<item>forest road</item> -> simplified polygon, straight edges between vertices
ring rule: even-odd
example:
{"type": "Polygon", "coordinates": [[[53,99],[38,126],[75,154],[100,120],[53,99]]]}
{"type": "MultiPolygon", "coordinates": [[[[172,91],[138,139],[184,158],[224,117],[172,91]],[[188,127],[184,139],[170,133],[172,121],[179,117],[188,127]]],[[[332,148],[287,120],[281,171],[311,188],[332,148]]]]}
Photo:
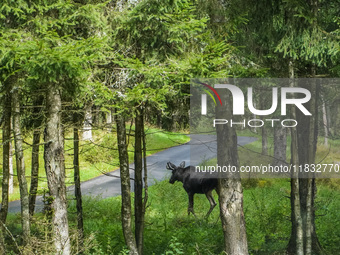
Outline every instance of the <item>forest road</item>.
{"type": "MultiPolygon", "coordinates": [[[[170,172],[166,168],[166,164],[169,160],[176,165],[179,165],[182,161],[186,161],[186,165],[194,165],[200,162],[190,162],[190,155],[195,155],[195,158],[208,159],[216,157],[217,144],[215,135],[191,135],[191,141],[185,144],[172,147],[156,153],[147,157],[148,175],[148,182],[149,186],[154,184],[155,182],[164,180],[170,177],[170,172]]],[[[120,173],[119,169],[104,175],[102,175],[81,183],[81,191],[83,196],[89,196],[101,199],[120,195],[121,193],[120,178],[119,180],[120,173]]],[[[20,213],[20,200],[9,202],[9,213],[20,213]]],[[[238,136],[238,145],[244,145],[255,141],[258,138],[250,137],[246,137],[238,136]]],[[[36,202],[36,211],[42,211],[43,207],[42,197],[38,195],[36,202]]],[[[67,193],[69,198],[73,197],[74,191],[74,186],[67,187],[67,193]]],[[[130,175],[133,179],[133,174],[134,164],[130,164],[130,175]]],[[[133,180],[131,180],[131,186],[133,191],[133,180]]]]}

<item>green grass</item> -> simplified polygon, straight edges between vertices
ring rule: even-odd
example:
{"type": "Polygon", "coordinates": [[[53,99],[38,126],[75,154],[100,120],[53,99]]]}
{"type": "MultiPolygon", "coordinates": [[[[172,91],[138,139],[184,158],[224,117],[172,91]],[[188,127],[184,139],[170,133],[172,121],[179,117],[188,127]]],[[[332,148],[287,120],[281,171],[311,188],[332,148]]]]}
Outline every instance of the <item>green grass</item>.
{"type": "MultiPolygon", "coordinates": [[[[166,180],[149,187],[149,197],[145,220],[145,254],[223,254],[223,236],[219,214],[219,206],[215,208],[207,222],[203,219],[209,208],[209,203],[204,195],[195,195],[195,209],[198,219],[187,215],[188,196],[180,183],[171,184],[166,180]]],[[[290,234],[290,186],[289,179],[243,179],[244,195],[244,211],[246,223],[249,253],[253,255],[284,254],[290,234]]],[[[121,196],[101,200],[96,198],[83,197],[85,235],[84,254],[125,254],[125,246],[121,224],[121,196]]],[[[338,245],[340,241],[340,227],[338,219],[340,208],[340,179],[317,179],[318,191],[316,203],[316,229],[321,243],[328,254],[340,254],[340,249],[338,245]]],[[[48,251],[46,244],[46,220],[41,213],[34,217],[33,232],[36,239],[33,245],[39,251],[48,251]]],[[[21,234],[20,215],[9,215],[8,227],[15,237],[21,234]]],[[[69,222],[74,245],[74,234],[76,230],[76,213],[75,201],[71,200],[69,204],[69,222]]],[[[240,150],[239,155],[242,163],[243,159],[254,159],[258,156],[250,156],[246,150],[240,150]]],[[[215,200],[218,201],[217,193],[213,192],[215,200]]],[[[257,147],[255,141],[253,149],[257,147]]]]}
{"type": "MultiPolygon", "coordinates": [[[[203,219],[209,208],[209,204],[204,195],[195,195],[195,209],[198,219],[187,215],[188,198],[180,182],[172,185],[166,180],[150,187],[148,205],[145,220],[145,254],[222,254],[223,248],[223,236],[219,214],[219,206],[215,208],[207,222],[203,219]]],[[[244,209],[249,249],[249,253],[255,255],[284,254],[290,234],[290,186],[289,179],[246,179],[242,180],[244,191],[244,209]]],[[[121,225],[121,197],[115,197],[102,200],[95,198],[83,197],[85,237],[84,254],[125,254],[125,245],[121,225]]],[[[340,208],[340,179],[317,179],[318,193],[316,203],[316,230],[321,243],[328,254],[340,254],[340,249],[338,245],[340,241],[340,224],[338,220],[340,208]]],[[[82,142],[81,167],[83,180],[101,174],[101,171],[111,171],[117,167],[117,152],[115,148],[115,134],[105,133],[95,133],[96,145],[82,142]]],[[[148,153],[150,154],[170,146],[186,142],[188,138],[180,134],[163,132],[151,127],[148,131],[148,153]]],[[[32,231],[34,237],[33,248],[42,252],[37,254],[49,254],[48,237],[48,223],[42,214],[38,214],[33,218],[32,231]]],[[[260,139],[239,149],[240,164],[256,165],[267,161],[271,162],[271,157],[261,157],[261,141],[260,139]]],[[[321,141],[318,146],[317,157],[321,157],[327,152],[328,157],[339,161],[339,154],[337,141],[330,141],[331,145],[330,149],[323,146],[321,141]]],[[[20,215],[9,214],[8,227],[13,236],[17,237],[21,235],[20,215]]],[[[75,201],[69,201],[69,220],[73,245],[76,229],[75,201]]],[[[72,150],[72,141],[66,140],[66,149],[72,150]]],[[[71,155],[67,155],[66,164],[71,165],[71,155]]],[[[7,236],[7,240],[14,248],[14,242],[7,236]]],[[[250,136],[247,130],[238,135],[250,136]]],[[[219,200],[214,191],[215,201],[219,200]]],[[[72,177],[72,170],[67,175],[72,177]]],[[[269,138],[269,144],[273,139],[269,138]]],[[[74,244],[73,249],[77,250],[74,244]]]]}
{"type": "MultiPolygon", "coordinates": [[[[113,171],[119,168],[116,134],[115,132],[104,132],[100,130],[93,130],[93,142],[85,141],[80,141],[80,171],[81,181],[85,181],[93,178],[107,172],[113,171]]],[[[152,127],[146,127],[146,133],[147,155],[150,155],[167,148],[188,142],[189,138],[186,134],[163,131],[152,127]]],[[[66,180],[67,186],[72,185],[73,181],[73,149],[72,132],[66,132],[65,145],[65,156],[66,180]]],[[[24,139],[25,143],[24,153],[26,169],[26,173],[28,185],[30,184],[31,166],[31,151],[32,135],[28,133],[24,139]]],[[[45,189],[47,189],[47,183],[43,161],[43,144],[40,147],[39,159],[40,163],[39,172],[39,192],[42,194],[45,189]]],[[[20,198],[17,178],[14,175],[14,193],[10,195],[10,201],[16,200],[20,198]]],[[[134,137],[130,136],[128,149],[130,162],[133,162],[133,151],[134,137]]],[[[14,174],[16,174],[15,157],[13,157],[14,163],[14,174]]],[[[133,125],[132,127],[131,134],[133,135],[133,125]]],[[[2,153],[2,148],[0,148],[0,153],[2,153]]]]}
{"type": "MultiPolygon", "coordinates": [[[[166,180],[149,187],[149,195],[148,206],[145,219],[146,223],[145,230],[145,254],[222,254],[223,248],[223,236],[221,224],[219,217],[219,206],[215,208],[207,222],[204,217],[209,208],[209,204],[204,195],[195,195],[195,209],[198,219],[187,215],[188,198],[180,182],[172,185],[166,180]]],[[[254,255],[283,254],[287,245],[290,234],[290,202],[288,197],[290,188],[289,179],[264,179],[255,184],[249,185],[248,181],[244,180],[244,211],[246,223],[249,252],[254,255]]],[[[121,226],[120,197],[115,197],[102,200],[85,196],[83,202],[84,210],[85,246],[86,250],[85,254],[118,254],[125,249],[125,245],[121,226]]],[[[340,209],[340,194],[339,185],[336,189],[329,187],[328,183],[319,183],[318,188],[316,228],[321,244],[329,254],[339,254],[340,250],[339,246],[340,228],[338,217],[338,213],[340,209]]],[[[36,249],[45,250],[43,241],[46,235],[46,230],[43,226],[45,221],[41,214],[34,217],[33,232],[38,239],[35,243],[36,249]]],[[[10,216],[8,226],[13,235],[18,236],[21,230],[19,214],[10,216]]],[[[75,233],[76,225],[75,202],[71,201],[68,208],[71,233],[75,233]]],[[[215,201],[219,201],[215,192],[214,192],[215,201]]]]}

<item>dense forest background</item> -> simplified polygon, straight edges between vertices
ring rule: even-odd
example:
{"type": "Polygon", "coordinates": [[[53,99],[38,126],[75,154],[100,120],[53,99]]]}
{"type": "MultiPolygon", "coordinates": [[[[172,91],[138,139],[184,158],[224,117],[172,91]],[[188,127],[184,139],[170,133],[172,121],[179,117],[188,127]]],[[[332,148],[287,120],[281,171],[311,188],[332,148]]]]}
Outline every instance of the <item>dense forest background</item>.
{"type": "MultiPolygon", "coordinates": [[[[284,179],[221,179],[215,197],[219,202],[220,211],[215,209],[209,219],[186,217],[187,197],[180,183],[171,186],[166,180],[148,188],[147,155],[188,141],[190,106],[190,79],[195,78],[247,77],[252,78],[337,78],[340,74],[340,4],[338,0],[292,0],[272,1],[236,0],[181,1],[143,0],[139,1],[63,0],[3,0],[0,4],[0,123],[2,130],[1,165],[0,254],[287,254],[339,254],[340,183],[338,179],[316,179],[312,176],[294,176],[284,179]],[[107,199],[81,196],[80,182],[120,168],[121,196],[107,199]],[[9,202],[19,199],[21,203],[21,214],[9,213],[9,202]],[[43,196],[44,211],[35,213],[36,196],[43,196]],[[74,196],[66,196],[66,187],[74,184],[74,196]],[[134,162],[133,182],[130,182],[129,162],[134,162]]],[[[237,130],[230,128],[216,130],[232,142],[215,161],[222,162],[260,164],[261,159],[275,164],[340,163],[340,92],[337,86],[319,88],[315,83],[311,88],[319,97],[310,101],[308,107],[313,114],[313,118],[305,118],[294,111],[289,112],[293,118],[299,118],[304,125],[287,130],[283,128],[271,129],[262,128],[237,130]],[[236,130],[238,135],[258,137],[258,141],[238,149],[235,139],[236,130]]],[[[204,197],[196,196],[196,212],[205,211],[208,205],[204,197]]],[[[268,102],[258,94],[256,103],[265,109],[268,102]]]]}

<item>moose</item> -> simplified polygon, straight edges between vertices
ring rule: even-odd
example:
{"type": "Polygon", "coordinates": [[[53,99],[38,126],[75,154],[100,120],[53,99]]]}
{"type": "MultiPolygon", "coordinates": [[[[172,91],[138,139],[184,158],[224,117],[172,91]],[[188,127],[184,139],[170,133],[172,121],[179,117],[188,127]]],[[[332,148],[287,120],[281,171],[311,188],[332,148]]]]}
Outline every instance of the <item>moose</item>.
{"type": "Polygon", "coordinates": [[[209,178],[202,176],[202,173],[196,172],[194,166],[189,166],[185,167],[185,162],[183,161],[178,167],[170,162],[168,162],[166,168],[172,171],[172,174],[169,181],[172,185],[177,181],[183,182],[183,187],[187,193],[189,198],[188,213],[189,216],[191,212],[196,218],[194,211],[194,194],[205,194],[210,204],[210,208],[208,212],[204,218],[208,218],[210,214],[216,205],[216,203],[212,195],[212,191],[217,188],[218,182],[216,178],[209,178]]]}

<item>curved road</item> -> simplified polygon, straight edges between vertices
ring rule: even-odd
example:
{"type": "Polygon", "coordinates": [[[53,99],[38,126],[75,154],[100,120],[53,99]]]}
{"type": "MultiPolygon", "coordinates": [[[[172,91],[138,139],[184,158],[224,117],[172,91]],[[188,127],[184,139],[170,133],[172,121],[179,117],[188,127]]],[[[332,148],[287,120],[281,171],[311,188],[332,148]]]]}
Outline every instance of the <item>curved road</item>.
{"type": "MultiPolygon", "coordinates": [[[[186,161],[186,165],[192,164],[194,165],[200,162],[190,162],[190,155],[194,156],[195,160],[198,157],[202,159],[208,159],[216,157],[216,152],[217,144],[215,135],[191,135],[191,141],[188,143],[170,148],[147,157],[148,173],[148,182],[150,186],[156,182],[163,180],[169,176],[169,172],[166,168],[166,163],[170,161],[178,166],[182,161],[186,161]]],[[[120,173],[118,169],[105,175],[102,175],[87,181],[81,183],[81,187],[82,195],[92,196],[100,198],[106,198],[119,195],[121,194],[120,179],[119,180],[120,173]]],[[[18,200],[9,203],[9,213],[15,213],[20,212],[20,201],[18,200]]],[[[257,139],[253,137],[238,137],[238,145],[244,145],[250,143],[257,139]]],[[[36,211],[41,211],[43,207],[42,198],[40,195],[36,202],[36,211]]],[[[74,194],[74,185],[67,188],[68,195],[74,194]]],[[[130,169],[134,169],[134,164],[130,164],[130,169]]],[[[133,171],[130,170],[130,176],[133,177],[133,171]]],[[[133,189],[133,182],[131,186],[133,189]]]]}

